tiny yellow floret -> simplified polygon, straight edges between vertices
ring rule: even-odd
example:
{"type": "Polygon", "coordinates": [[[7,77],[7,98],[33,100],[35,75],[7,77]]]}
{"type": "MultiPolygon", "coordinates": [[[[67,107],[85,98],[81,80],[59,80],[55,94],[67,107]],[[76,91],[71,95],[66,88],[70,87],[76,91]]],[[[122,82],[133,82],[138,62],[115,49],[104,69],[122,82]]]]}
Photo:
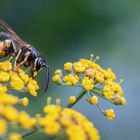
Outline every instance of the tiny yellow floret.
{"type": "Polygon", "coordinates": [[[4,117],[10,121],[14,121],[17,120],[18,116],[18,111],[16,110],[17,109],[12,106],[6,106],[3,111],[2,114],[4,117]]]}
{"type": "Polygon", "coordinates": [[[55,114],[60,112],[61,111],[61,107],[57,105],[48,105],[44,107],[44,112],[46,113],[50,113],[55,114]]]}
{"type": "Polygon", "coordinates": [[[25,111],[21,111],[19,114],[18,121],[20,125],[24,128],[28,129],[34,127],[36,123],[36,119],[35,118],[31,118],[29,115],[29,113],[28,115],[25,111]]]}
{"type": "Polygon", "coordinates": [[[70,62],[68,62],[64,64],[64,70],[68,72],[70,72],[72,69],[72,63],[70,62]]]}
{"type": "Polygon", "coordinates": [[[15,89],[16,90],[22,90],[24,87],[24,83],[20,77],[15,73],[12,72],[11,74],[11,78],[10,83],[11,87],[15,89]]]}
{"type": "Polygon", "coordinates": [[[57,74],[52,77],[52,81],[58,84],[60,84],[62,81],[61,76],[58,74],[57,74]]]}
{"type": "Polygon", "coordinates": [[[20,100],[20,104],[26,107],[27,106],[28,106],[29,101],[27,97],[25,97],[20,100]]]}
{"type": "Polygon", "coordinates": [[[88,90],[92,90],[94,87],[94,83],[93,79],[91,79],[88,77],[84,77],[82,81],[82,85],[84,89],[88,90]]]}
{"type": "Polygon", "coordinates": [[[2,93],[6,93],[8,91],[7,87],[2,85],[1,83],[0,85],[0,95],[2,93]]]}
{"type": "Polygon", "coordinates": [[[91,104],[96,105],[98,104],[98,97],[97,96],[93,96],[90,98],[91,104]]]}
{"type": "Polygon", "coordinates": [[[111,68],[108,68],[106,71],[106,77],[113,80],[116,80],[116,76],[114,72],[113,72],[111,68]]]}
{"type": "Polygon", "coordinates": [[[6,72],[2,71],[0,71],[0,82],[8,82],[10,78],[10,74],[6,72]]]}
{"type": "Polygon", "coordinates": [[[69,75],[64,76],[63,80],[65,81],[67,85],[76,85],[78,82],[79,81],[79,77],[77,75],[71,74],[67,74],[69,75]]]}
{"type": "Polygon", "coordinates": [[[5,72],[13,70],[12,69],[12,65],[8,60],[3,62],[2,62],[0,66],[1,70],[5,71],[5,72]]]}
{"type": "Polygon", "coordinates": [[[76,97],[74,96],[70,96],[68,101],[70,105],[71,104],[72,104],[76,102],[76,97]]]}
{"type": "Polygon", "coordinates": [[[36,81],[31,78],[30,77],[29,82],[27,85],[29,91],[31,95],[36,96],[37,96],[37,92],[36,92],[39,88],[39,87],[36,81]]]}
{"type": "Polygon", "coordinates": [[[0,95],[0,104],[11,105],[17,104],[19,100],[20,99],[16,96],[15,96],[5,93],[1,94],[0,95]]]}
{"type": "Polygon", "coordinates": [[[84,65],[80,62],[75,62],[74,64],[73,62],[73,67],[76,72],[80,72],[80,73],[84,72],[86,68],[85,65],[84,65]]]}
{"type": "Polygon", "coordinates": [[[92,68],[89,68],[85,71],[86,75],[86,76],[90,77],[94,77],[96,73],[96,70],[92,68]]]}
{"type": "Polygon", "coordinates": [[[29,77],[23,70],[19,69],[18,73],[19,71],[19,77],[23,80],[26,85],[27,81],[28,83],[29,77]]]}
{"type": "Polygon", "coordinates": [[[55,70],[54,74],[57,75],[57,74],[60,75],[62,74],[62,70],[60,69],[56,69],[58,70],[55,70]]]}
{"type": "Polygon", "coordinates": [[[48,122],[45,127],[44,129],[47,134],[49,135],[53,135],[58,134],[61,128],[61,126],[58,122],[54,121],[50,121],[52,122],[48,122]]]}
{"type": "Polygon", "coordinates": [[[105,82],[104,81],[104,74],[100,73],[102,72],[97,72],[95,76],[96,80],[101,83],[105,82]]]}
{"type": "Polygon", "coordinates": [[[121,104],[124,105],[127,103],[126,99],[123,97],[121,97],[120,100],[121,104]]]}
{"type": "Polygon", "coordinates": [[[113,109],[109,109],[105,111],[104,114],[107,118],[109,120],[114,120],[116,115],[115,114],[114,110],[113,109]]]}
{"type": "Polygon", "coordinates": [[[107,85],[104,86],[103,91],[103,95],[108,99],[112,99],[114,96],[114,92],[111,87],[111,86],[107,84],[107,85]]]}

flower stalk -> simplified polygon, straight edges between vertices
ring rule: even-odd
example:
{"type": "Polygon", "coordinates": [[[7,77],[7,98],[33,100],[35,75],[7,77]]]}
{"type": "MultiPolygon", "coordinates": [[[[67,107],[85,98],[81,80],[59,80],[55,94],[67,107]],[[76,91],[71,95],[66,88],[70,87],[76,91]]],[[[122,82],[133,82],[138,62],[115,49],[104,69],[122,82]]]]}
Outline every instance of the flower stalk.
{"type": "Polygon", "coordinates": [[[33,129],[27,130],[22,132],[22,138],[26,137],[38,131],[40,129],[34,128],[33,129]]]}

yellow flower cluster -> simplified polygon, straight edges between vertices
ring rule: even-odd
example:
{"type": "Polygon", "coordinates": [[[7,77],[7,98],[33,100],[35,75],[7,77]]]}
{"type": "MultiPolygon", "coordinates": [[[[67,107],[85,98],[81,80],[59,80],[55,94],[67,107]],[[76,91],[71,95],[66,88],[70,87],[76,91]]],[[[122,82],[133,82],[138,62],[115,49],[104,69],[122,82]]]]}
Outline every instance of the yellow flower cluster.
{"type": "Polygon", "coordinates": [[[66,73],[67,74],[63,76],[62,70],[60,69],[56,70],[52,79],[55,83],[60,85],[71,86],[71,85],[75,86],[82,87],[83,91],[87,91],[88,97],[87,101],[91,104],[93,105],[97,105],[98,107],[98,99],[95,95],[99,96],[116,105],[124,105],[126,104],[126,100],[123,96],[123,91],[120,85],[120,84],[122,81],[121,79],[119,83],[116,80],[116,76],[114,72],[113,72],[111,68],[104,69],[98,64],[96,62],[99,58],[98,56],[94,58],[94,54],[93,56],[92,54],[90,59],[86,59],[82,58],[78,60],[79,61],[73,63],[71,62],[66,62],[64,65],[64,69],[66,73]]]}
{"type": "Polygon", "coordinates": [[[20,125],[21,126],[26,129],[33,128],[36,124],[36,119],[35,118],[31,118],[29,114],[24,111],[20,111],[22,112],[19,112],[18,117],[18,122],[20,125]]]}
{"type": "Polygon", "coordinates": [[[36,81],[29,77],[23,70],[19,68],[17,71],[13,71],[14,68],[12,68],[12,63],[11,63],[7,60],[8,61],[1,62],[0,65],[0,82],[4,85],[8,85],[9,90],[10,89],[13,89],[18,91],[22,91],[29,92],[31,95],[36,96],[37,96],[37,92],[36,92],[39,88],[39,87],[36,81]]]}
{"type": "Polygon", "coordinates": [[[24,97],[25,98],[20,99],[16,96],[11,95],[7,93],[1,92],[0,93],[0,135],[4,135],[7,131],[8,123],[9,123],[13,124],[13,128],[15,124],[20,126],[21,127],[25,129],[33,128],[35,126],[36,122],[35,118],[31,118],[26,112],[20,111],[17,110],[14,105],[18,105],[19,104],[25,106],[29,105],[28,104],[28,98],[24,97]]]}
{"type": "Polygon", "coordinates": [[[120,87],[119,83],[112,81],[107,81],[106,84],[103,89],[103,93],[106,98],[111,99],[113,98],[116,93],[118,93],[116,94],[122,96],[123,92],[121,87],[120,87]]]}
{"type": "Polygon", "coordinates": [[[20,99],[16,96],[11,95],[7,93],[1,92],[0,93],[0,136],[4,136],[2,135],[6,134],[8,126],[10,126],[7,124],[11,123],[11,124],[14,128],[16,123],[17,126],[20,126],[21,128],[28,129],[35,127],[36,123],[36,119],[35,118],[31,118],[28,113],[22,111],[18,111],[15,107],[15,105],[21,104],[19,105],[27,106],[28,104],[28,98],[24,97],[25,98],[20,99]]]}
{"type": "Polygon", "coordinates": [[[14,106],[17,105],[27,106],[29,101],[27,97],[20,98],[9,93],[11,89],[19,91],[29,92],[31,95],[35,96],[37,95],[37,91],[39,88],[38,83],[37,85],[36,81],[31,78],[21,69],[20,68],[15,71],[13,70],[12,63],[8,61],[3,61],[5,62],[0,62],[0,138],[5,136],[5,139],[12,140],[21,140],[22,137],[21,134],[17,133],[9,133],[8,130],[9,125],[14,131],[15,126],[25,129],[27,129],[34,128],[36,125],[36,119],[31,117],[30,116],[27,112],[23,111],[20,111],[14,106]]]}
{"type": "Polygon", "coordinates": [[[84,77],[82,81],[82,85],[84,89],[91,90],[92,90],[94,86],[94,82],[92,78],[91,80],[89,77],[84,77]]]}
{"type": "Polygon", "coordinates": [[[78,83],[79,77],[77,75],[70,74],[66,75],[63,79],[65,81],[67,85],[76,85],[78,83]]]}
{"type": "Polygon", "coordinates": [[[63,132],[66,138],[67,136],[69,140],[78,140],[76,139],[85,140],[99,140],[100,138],[98,131],[91,122],[89,122],[87,118],[80,113],[71,109],[66,108],[62,109],[59,105],[48,105],[44,107],[45,116],[43,117],[38,117],[38,121],[41,126],[43,127],[45,132],[50,135],[56,135],[63,132]]]}

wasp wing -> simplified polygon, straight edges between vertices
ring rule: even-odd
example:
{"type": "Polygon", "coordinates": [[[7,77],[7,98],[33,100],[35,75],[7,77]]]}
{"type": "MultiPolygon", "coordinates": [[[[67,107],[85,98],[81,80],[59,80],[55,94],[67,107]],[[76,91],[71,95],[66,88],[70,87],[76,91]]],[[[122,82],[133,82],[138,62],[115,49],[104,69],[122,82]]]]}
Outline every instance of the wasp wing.
{"type": "Polygon", "coordinates": [[[10,39],[11,39],[17,43],[21,48],[22,46],[26,47],[24,46],[28,47],[29,45],[20,38],[12,29],[4,20],[0,18],[0,26],[5,32],[2,34],[8,34],[6,35],[10,37],[10,39]]]}

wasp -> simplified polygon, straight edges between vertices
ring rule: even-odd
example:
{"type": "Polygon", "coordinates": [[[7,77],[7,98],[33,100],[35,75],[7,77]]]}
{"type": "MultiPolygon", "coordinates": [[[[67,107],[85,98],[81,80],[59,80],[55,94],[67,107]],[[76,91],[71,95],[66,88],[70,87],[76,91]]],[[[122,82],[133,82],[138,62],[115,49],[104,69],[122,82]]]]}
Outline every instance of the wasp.
{"type": "Polygon", "coordinates": [[[0,32],[0,36],[4,37],[6,39],[0,43],[0,58],[10,56],[8,57],[12,57],[15,59],[14,62],[14,67],[19,67],[24,66],[22,67],[30,68],[30,76],[33,78],[35,78],[42,69],[42,68],[46,68],[46,76],[45,93],[47,90],[49,82],[49,78],[50,72],[49,66],[44,58],[40,56],[39,52],[32,46],[29,44],[23,41],[12,29],[4,20],[0,18],[0,27],[1,27],[3,31],[0,32]]]}

